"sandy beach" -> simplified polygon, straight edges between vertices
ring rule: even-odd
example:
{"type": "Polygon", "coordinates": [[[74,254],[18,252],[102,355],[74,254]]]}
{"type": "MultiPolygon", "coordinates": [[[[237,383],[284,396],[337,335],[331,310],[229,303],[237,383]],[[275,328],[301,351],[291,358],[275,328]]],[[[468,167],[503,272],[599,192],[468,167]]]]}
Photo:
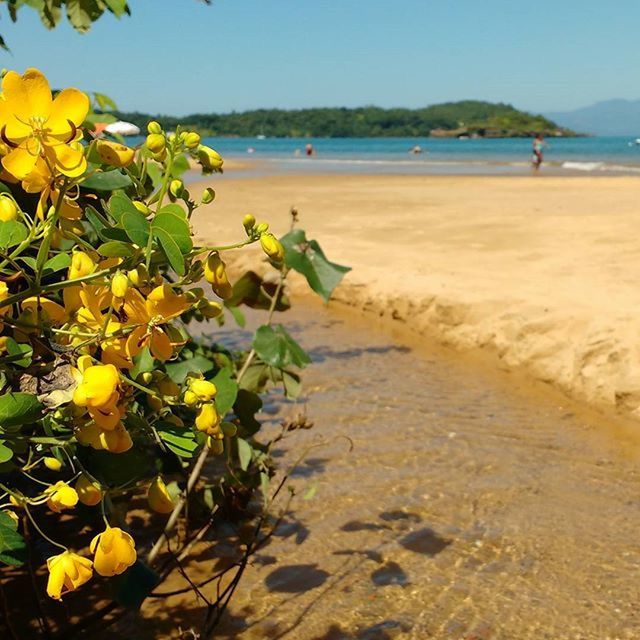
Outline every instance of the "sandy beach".
{"type": "Polygon", "coordinates": [[[296,206],[308,235],[319,240],[331,259],[354,268],[335,295],[336,300],[402,321],[415,330],[461,350],[482,349],[495,355],[504,368],[524,368],[536,379],[551,383],[573,397],[597,405],[611,406],[640,417],[640,331],[635,319],[640,303],[640,262],[638,247],[640,182],[632,177],[580,177],[311,176],[242,177],[242,172],[229,171],[222,180],[201,182],[189,186],[195,195],[202,186],[214,184],[218,194],[215,202],[199,211],[193,222],[199,239],[221,243],[242,238],[241,215],[250,211],[260,220],[268,220],[277,234],[288,230],[290,206],[296,206]]]}

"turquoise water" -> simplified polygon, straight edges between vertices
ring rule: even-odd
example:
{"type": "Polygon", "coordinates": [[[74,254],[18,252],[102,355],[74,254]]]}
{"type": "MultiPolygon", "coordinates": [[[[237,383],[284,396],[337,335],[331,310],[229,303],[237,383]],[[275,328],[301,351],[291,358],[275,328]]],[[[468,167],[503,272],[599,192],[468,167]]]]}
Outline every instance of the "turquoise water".
{"type": "MultiPolygon", "coordinates": [[[[529,171],[532,139],[450,139],[414,138],[317,139],[309,138],[290,139],[224,138],[208,138],[203,141],[228,158],[249,158],[264,161],[267,170],[296,172],[401,173],[517,173],[529,171]],[[306,143],[311,143],[318,154],[311,158],[303,156],[306,143]],[[423,149],[423,154],[415,155],[408,152],[416,144],[423,149]]],[[[640,147],[633,138],[610,137],[548,139],[543,170],[564,173],[640,173],[640,147]]]]}

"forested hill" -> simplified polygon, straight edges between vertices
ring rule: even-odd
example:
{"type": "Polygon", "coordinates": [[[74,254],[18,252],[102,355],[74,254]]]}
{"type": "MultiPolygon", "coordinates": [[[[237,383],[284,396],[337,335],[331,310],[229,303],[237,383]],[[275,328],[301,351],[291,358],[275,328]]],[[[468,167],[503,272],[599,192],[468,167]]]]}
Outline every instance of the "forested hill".
{"type": "Polygon", "coordinates": [[[317,108],[294,110],[266,109],[224,114],[194,114],[178,118],[174,117],[122,112],[116,113],[117,117],[136,124],[144,129],[149,119],[157,119],[165,128],[172,129],[180,124],[194,128],[204,135],[249,137],[259,135],[275,137],[411,137],[476,135],[488,137],[520,137],[538,133],[546,135],[575,135],[570,130],[561,128],[546,118],[521,111],[507,104],[476,101],[462,101],[434,105],[419,109],[365,107],[359,108],[317,108]]]}

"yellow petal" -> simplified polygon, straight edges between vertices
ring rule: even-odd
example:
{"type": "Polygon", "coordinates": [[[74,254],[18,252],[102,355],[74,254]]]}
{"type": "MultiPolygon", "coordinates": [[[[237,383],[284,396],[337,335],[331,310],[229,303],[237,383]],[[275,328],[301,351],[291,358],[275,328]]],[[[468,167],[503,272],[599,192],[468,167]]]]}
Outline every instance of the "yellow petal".
{"type": "Polygon", "coordinates": [[[154,329],[151,335],[150,346],[150,350],[153,357],[161,361],[167,361],[173,354],[173,347],[169,338],[161,329],[154,329]]]}
{"type": "Polygon", "coordinates": [[[3,93],[8,108],[23,122],[28,122],[31,117],[39,117],[46,120],[51,114],[52,98],[49,84],[45,76],[38,69],[30,68],[21,76],[13,71],[8,72],[4,78],[2,85],[3,93]]]}
{"type": "Polygon", "coordinates": [[[2,165],[7,171],[20,180],[23,180],[33,169],[39,156],[31,153],[24,145],[14,149],[7,155],[2,158],[2,165]]]}
{"type": "Polygon", "coordinates": [[[83,148],[74,148],[66,144],[58,144],[46,147],[47,157],[55,163],[55,167],[64,175],[68,177],[75,178],[84,174],[87,167],[87,163],[84,154],[83,148]]]}
{"type": "Polygon", "coordinates": [[[50,116],[47,122],[47,129],[53,135],[67,136],[73,133],[74,127],[80,127],[84,121],[89,110],[89,99],[87,95],[75,88],[67,88],[60,92],[53,101],[50,112],[50,116]],[[71,122],[73,126],[69,124],[71,122]]]}

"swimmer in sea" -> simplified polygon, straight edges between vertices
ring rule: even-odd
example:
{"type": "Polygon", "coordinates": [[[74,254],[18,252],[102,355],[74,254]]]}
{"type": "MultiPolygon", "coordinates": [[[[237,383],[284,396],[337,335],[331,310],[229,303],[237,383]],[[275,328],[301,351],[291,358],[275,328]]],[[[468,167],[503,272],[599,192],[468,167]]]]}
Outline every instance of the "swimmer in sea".
{"type": "Polygon", "coordinates": [[[533,154],[532,157],[532,165],[534,170],[538,171],[543,161],[543,149],[546,145],[543,137],[541,134],[537,134],[534,139],[532,145],[533,154]]]}

